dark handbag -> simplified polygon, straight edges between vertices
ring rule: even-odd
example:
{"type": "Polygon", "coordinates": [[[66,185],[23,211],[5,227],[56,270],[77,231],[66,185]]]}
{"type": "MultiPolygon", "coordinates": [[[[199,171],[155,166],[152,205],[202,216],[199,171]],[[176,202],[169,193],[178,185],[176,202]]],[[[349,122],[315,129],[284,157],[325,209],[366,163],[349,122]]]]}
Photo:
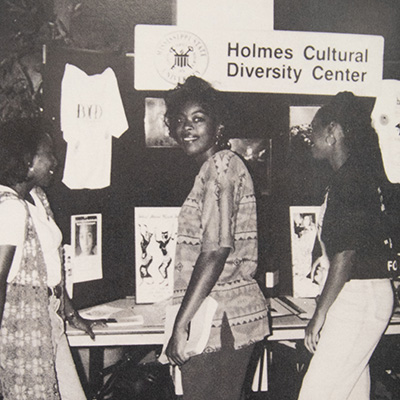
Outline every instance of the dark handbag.
{"type": "Polygon", "coordinates": [[[157,362],[153,362],[148,364],[140,364],[132,367],[127,366],[120,374],[114,383],[113,399],[121,400],[170,400],[175,399],[175,395],[174,386],[169,371],[169,366],[161,364],[157,362]]]}
{"type": "Polygon", "coordinates": [[[138,361],[138,357],[137,352],[125,354],[122,360],[104,370],[102,375],[107,377],[104,384],[92,399],[93,400],[174,400],[177,398],[175,394],[175,389],[169,369],[169,365],[165,365],[157,362],[155,357],[150,352],[145,359],[138,361]]]}

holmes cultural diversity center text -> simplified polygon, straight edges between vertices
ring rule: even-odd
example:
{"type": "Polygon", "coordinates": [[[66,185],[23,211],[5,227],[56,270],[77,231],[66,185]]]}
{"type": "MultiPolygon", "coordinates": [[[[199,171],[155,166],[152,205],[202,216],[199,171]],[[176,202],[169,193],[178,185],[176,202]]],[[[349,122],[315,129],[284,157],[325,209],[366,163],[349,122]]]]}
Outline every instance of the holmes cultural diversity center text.
{"type": "Polygon", "coordinates": [[[302,51],[288,47],[284,48],[278,47],[260,46],[254,43],[250,44],[242,44],[238,42],[228,42],[227,47],[228,62],[227,67],[227,78],[252,78],[290,81],[295,84],[299,82],[304,74],[308,74],[313,80],[317,81],[366,82],[368,72],[364,65],[368,63],[368,48],[363,48],[352,50],[343,49],[330,46],[323,47],[317,47],[311,44],[305,45],[302,51]],[[260,60],[254,65],[255,59],[260,60]]]}

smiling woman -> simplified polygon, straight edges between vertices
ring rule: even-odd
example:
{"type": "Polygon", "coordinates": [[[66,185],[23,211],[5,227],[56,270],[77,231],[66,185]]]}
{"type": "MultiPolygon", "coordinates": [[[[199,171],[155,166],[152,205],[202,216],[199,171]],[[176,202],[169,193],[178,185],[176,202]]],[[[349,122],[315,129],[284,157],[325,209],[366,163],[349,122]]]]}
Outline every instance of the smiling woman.
{"type": "Polygon", "coordinates": [[[176,120],[176,130],[175,137],[178,142],[187,155],[195,157],[199,162],[203,158],[208,156],[209,153],[215,153],[216,139],[223,128],[223,125],[217,123],[212,116],[204,109],[202,105],[195,101],[188,101],[182,108],[176,120]]]}
{"type": "Polygon", "coordinates": [[[53,150],[52,138],[43,130],[40,120],[32,119],[11,120],[0,126],[0,353],[0,378],[2,385],[2,395],[5,400],[20,398],[39,398],[51,400],[82,400],[86,398],[76,371],[64,330],[63,316],[77,328],[85,331],[94,339],[90,321],[81,318],[73,308],[72,303],[63,287],[61,250],[62,234],[55,221],[44,191],[51,183],[57,163],[53,150]],[[41,368],[31,368],[37,364],[41,368]]]}
{"type": "Polygon", "coordinates": [[[262,340],[269,332],[267,303],[254,277],[257,266],[257,224],[255,195],[252,179],[246,167],[237,154],[229,150],[224,133],[228,114],[222,95],[202,79],[192,76],[167,95],[166,102],[167,106],[166,121],[170,129],[170,134],[178,141],[184,152],[195,160],[200,169],[192,189],[182,207],[178,219],[174,280],[174,303],[180,305],[166,353],[170,363],[182,367],[183,399],[198,400],[206,399],[233,400],[240,399],[246,371],[255,343],[262,340]],[[186,345],[190,321],[208,295],[218,302],[218,307],[213,319],[210,335],[204,353],[190,357],[187,353],[186,345]]]}
{"type": "Polygon", "coordinates": [[[229,147],[228,142],[225,136],[225,121],[228,115],[228,111],[220,93],[213,89],[208,83],[197,77],[191,76],[186,81],[184,85],[178,85],[177,89],[171,91],[166,100],[167,110],[165,115],[165,119],[170,130],[170,134],[180,145],[187,155],[193,156],[200,165],[207,158],[218,151],[229,147]]]}
{"type": "Polygon", "coordinates": [[[350,92],[341,92],[316,112],[312,122],[312,155],[315,159],[328,161],[333,171],[320,214],[321,229],[318,236],[327,270],[327,276],[313,316],[306,329],[304,343],[307,349],[313,356],[302,384],[299,400],[335,399],[340,400],[370,400],[370,385],[369,360],[387,326],[393,307],[393,293],[391,283],[386,273],[386,265],[381,261],[386,229],[381,218],[381,195],[388,185],[382,162],[377,135],[371,124],[370,113],[359,98],[350,92]]]}

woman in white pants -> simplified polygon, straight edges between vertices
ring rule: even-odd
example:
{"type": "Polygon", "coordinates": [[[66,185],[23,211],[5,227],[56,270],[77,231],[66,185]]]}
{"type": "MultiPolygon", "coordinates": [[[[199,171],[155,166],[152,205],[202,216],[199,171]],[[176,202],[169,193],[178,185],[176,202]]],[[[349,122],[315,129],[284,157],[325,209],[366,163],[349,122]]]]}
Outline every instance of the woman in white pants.
{"type": "Polygon", "coordinates": [[[361,100],[348,91],[337,94],[330,103],[319,109],[312,122],[311,149],[314,158],[328,161],[334,172],[333,177],[326,194],[321,237],[329,264],[329,271],[323,290],[317,301],[316,310],[306,329],[304,344],[313,355],[299,394],[299,400],[370,400],[369,360],[388,324],[393,308],[393,292],[390,280],[386,275],[382,255],[384,233],[381,216],[381,200],[382,188],[388,184],[382,163],[376,133],[372,127],[369,113],[363,106],[361,100]]]}

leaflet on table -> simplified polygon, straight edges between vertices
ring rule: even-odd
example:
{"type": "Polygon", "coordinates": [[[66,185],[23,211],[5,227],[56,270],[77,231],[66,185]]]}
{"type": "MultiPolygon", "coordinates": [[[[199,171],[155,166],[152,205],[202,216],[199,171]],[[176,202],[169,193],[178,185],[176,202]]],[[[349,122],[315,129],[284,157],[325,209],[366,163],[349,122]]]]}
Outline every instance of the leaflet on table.
{"type": "Polygon", "coordinates": [[[111,306],[107,304],[104,304],[96,306],[90,308],[78,311],[82,318],[89,319],[107,319],[112,320],[107,322],[108,325],[112,324],[125,325],[143,325],[144,322],[143,315],[139,315],[135,314],[131,308],[111,306]]]}
{"type": "Polygon", "coordinates": [[[302,319],[311,319],[314,313],[316,306],[316,300],[313,298],[300,298],[289,296],[285,296],[278,299],[288,307],[289,307],[294,311],[293,313],[302,319]]]}
{"type": "Polygon", "coordinates": [[[271,298],[270,301],[270,312],[272,317],[278,317],[290,315],[297,314],[297,311],[293,309],[279,298],[271,298]]]}
{"type": "MultiPolygon", "coordinates": [[[[217,301],[210,297],[207,297],[203,302],[197,311],[190,323],[190,331],[186,347],[186,352],[188,356],[193,356],[201,353],[207,344],[211,329],[212,321],[218,305],[217,301]]],[[[171,336],[176,316],[180,308],[180,304],[167,306],[166,312],[163,349],[159,358],[159,362],[165,364],[169,362],[165,352],[168,343],[171,336]]]]}

